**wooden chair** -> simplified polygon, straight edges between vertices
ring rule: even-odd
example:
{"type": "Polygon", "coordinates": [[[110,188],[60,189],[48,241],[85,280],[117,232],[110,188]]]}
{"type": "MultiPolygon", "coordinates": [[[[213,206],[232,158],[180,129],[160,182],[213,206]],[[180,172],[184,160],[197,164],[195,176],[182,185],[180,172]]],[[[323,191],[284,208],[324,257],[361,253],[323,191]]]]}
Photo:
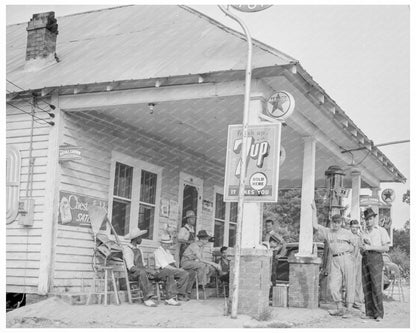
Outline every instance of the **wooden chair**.
{"type": "Polygon", "coordinates": [[[128,297],[128,301],[131,305],[136,299],[142,302],[144,301],[142,290],[140,289],[138,281],[130,281],[128,273],[126,264],[123,265],[126,282],[126,286],[128,297]]]}
{"type": "Polygon", "coordinates": [[[108,284],[109,276],[110,275],[112,283],[113,289],[114,294],[117,306],[121,304],[118,293],[118,290],[114,273],[113,266],[102,266],[101,268],[104,273],[104,279],[95,277],[94,275],[92,284],[86,300],[86,305],[89,305],[93,294],[98,297],[98,302],[101,303],[102,296],[104,296],[104,305],[107,306],[110,292],[108,288],[108,284]]]}

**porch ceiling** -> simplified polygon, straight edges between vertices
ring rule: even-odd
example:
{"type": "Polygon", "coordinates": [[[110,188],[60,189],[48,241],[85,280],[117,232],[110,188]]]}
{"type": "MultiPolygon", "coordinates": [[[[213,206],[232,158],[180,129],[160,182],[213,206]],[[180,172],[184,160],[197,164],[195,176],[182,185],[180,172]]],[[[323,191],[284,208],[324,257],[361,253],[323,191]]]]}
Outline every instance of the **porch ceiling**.
{"type": "MultiPolygon", "coordinates": [[[[242,123],[243,95],[226,97],[173,101],[162,102],[155,105],[152,114],[147,104],[123,105],[115,107],[107,107],[85,112],[107,120],[123,124],[153,138],[174,146],[178,146],[218,165],[220,173],[224,174],[227,139],[228,125],[242,123]]],[[[301,187],[303,160],[303,138],[289,126],[284,126],[282,130],[282,144],[286,152],[286,158],[280,169],[279,188],[288,188],[301,187]]],[[[331,165],[339,165],[343,166],[343,162],[338,159],[321,145],[317,144],[316,157],[316,183],[318,187],[324,186],[324,172],[331,165]]],[[[347,186],[350,180],[346,179],[347,186]]]]}

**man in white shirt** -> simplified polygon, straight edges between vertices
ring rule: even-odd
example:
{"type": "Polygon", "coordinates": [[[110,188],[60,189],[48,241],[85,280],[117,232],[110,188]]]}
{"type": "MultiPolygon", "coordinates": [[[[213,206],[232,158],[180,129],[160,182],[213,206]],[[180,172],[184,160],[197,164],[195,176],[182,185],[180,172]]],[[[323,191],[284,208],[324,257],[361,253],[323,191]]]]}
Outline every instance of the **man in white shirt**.
{"type": "Polygon", "coordinates": [[[169,235],[163,235],[160,240],[161,246],[154,252],[155,260],[155,266],[159,271],[156,278],[166,281],[167,297],[167,301],[164,301],[169,305],[175,305],[174,296],[178,295],[178,299],[184,301],[189,301],[193,283],[195,278],[195,271],[186,271],[183,269],[176,267],[174,258],[169,249],[172,244],[172,241],[169,235]]]}
{"type": "Polygon", "coordinates": [[[366,314],[365,318],[375,319],[377,321],[381,321],[384,316],[382,284],[383,266],[383,252],[388,252],[390,245],[390,238],[385,228],[378,226],[375,220],[376,213],[371,208],[367,208],[364,212],[364,218],[366,222],[366,229],[362,234],[361,250],[362,252],[362,279],[366,314]]]}

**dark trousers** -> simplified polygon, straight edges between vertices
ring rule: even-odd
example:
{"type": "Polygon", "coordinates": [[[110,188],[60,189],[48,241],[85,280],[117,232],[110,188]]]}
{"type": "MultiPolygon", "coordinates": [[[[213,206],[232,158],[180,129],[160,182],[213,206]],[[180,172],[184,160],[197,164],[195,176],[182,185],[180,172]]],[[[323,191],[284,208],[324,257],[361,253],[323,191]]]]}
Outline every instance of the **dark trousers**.
{"type": "Polygon", "coordinates": [[[382,280],[383,270],[383,262],[382,253],[373,251],[367,251],[363,253],[362,262],[362,284],[364,296],[366,313],[367,316],[376,318],[379,317],[383,318],[384,314],[383,301],[382,280]]]}
{"type": "Polygon", "coordinates": [[[153,288],[151,283],[148,279],[147,274],[145,268],[141,268],[135,267],[134,266],[133,271],[129,270],[129,280],[132,281],[138,281],[140,289],[142,290],[143,294],[145,300],[149,299],[154,296],[154,293],[153,288]]]}
{"type": "MultiPolygon", "coordinates": [[[[175,268],[163,268],[156,276],[156,278],[166,281],[166,285],[167,299],[169,299],[177,295],[177,294],[186,295],[188,291],[189,286],[190,274],[186,271],[179,268],[175,268]]],[[[189,293],[192,292],[190,288],[189,293]]],[[[193,275],[193,279],[190,281],[193,281],[194,277],[193,275]]],[[[192,283],[190,287],[192,289],[192,283]]]]}

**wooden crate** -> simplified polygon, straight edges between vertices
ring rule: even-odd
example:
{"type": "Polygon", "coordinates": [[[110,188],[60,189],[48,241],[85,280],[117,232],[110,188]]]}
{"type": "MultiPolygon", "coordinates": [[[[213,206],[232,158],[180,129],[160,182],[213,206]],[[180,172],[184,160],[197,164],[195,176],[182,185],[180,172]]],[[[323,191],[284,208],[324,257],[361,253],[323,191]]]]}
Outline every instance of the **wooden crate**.
{"type": "Polygon", "coordinates": [[[289,284],[275,284],[277,285],[273,287],[272,300],[272,306],[275,307],[287,307],[288,305],[288,290],[289,284]]]}

